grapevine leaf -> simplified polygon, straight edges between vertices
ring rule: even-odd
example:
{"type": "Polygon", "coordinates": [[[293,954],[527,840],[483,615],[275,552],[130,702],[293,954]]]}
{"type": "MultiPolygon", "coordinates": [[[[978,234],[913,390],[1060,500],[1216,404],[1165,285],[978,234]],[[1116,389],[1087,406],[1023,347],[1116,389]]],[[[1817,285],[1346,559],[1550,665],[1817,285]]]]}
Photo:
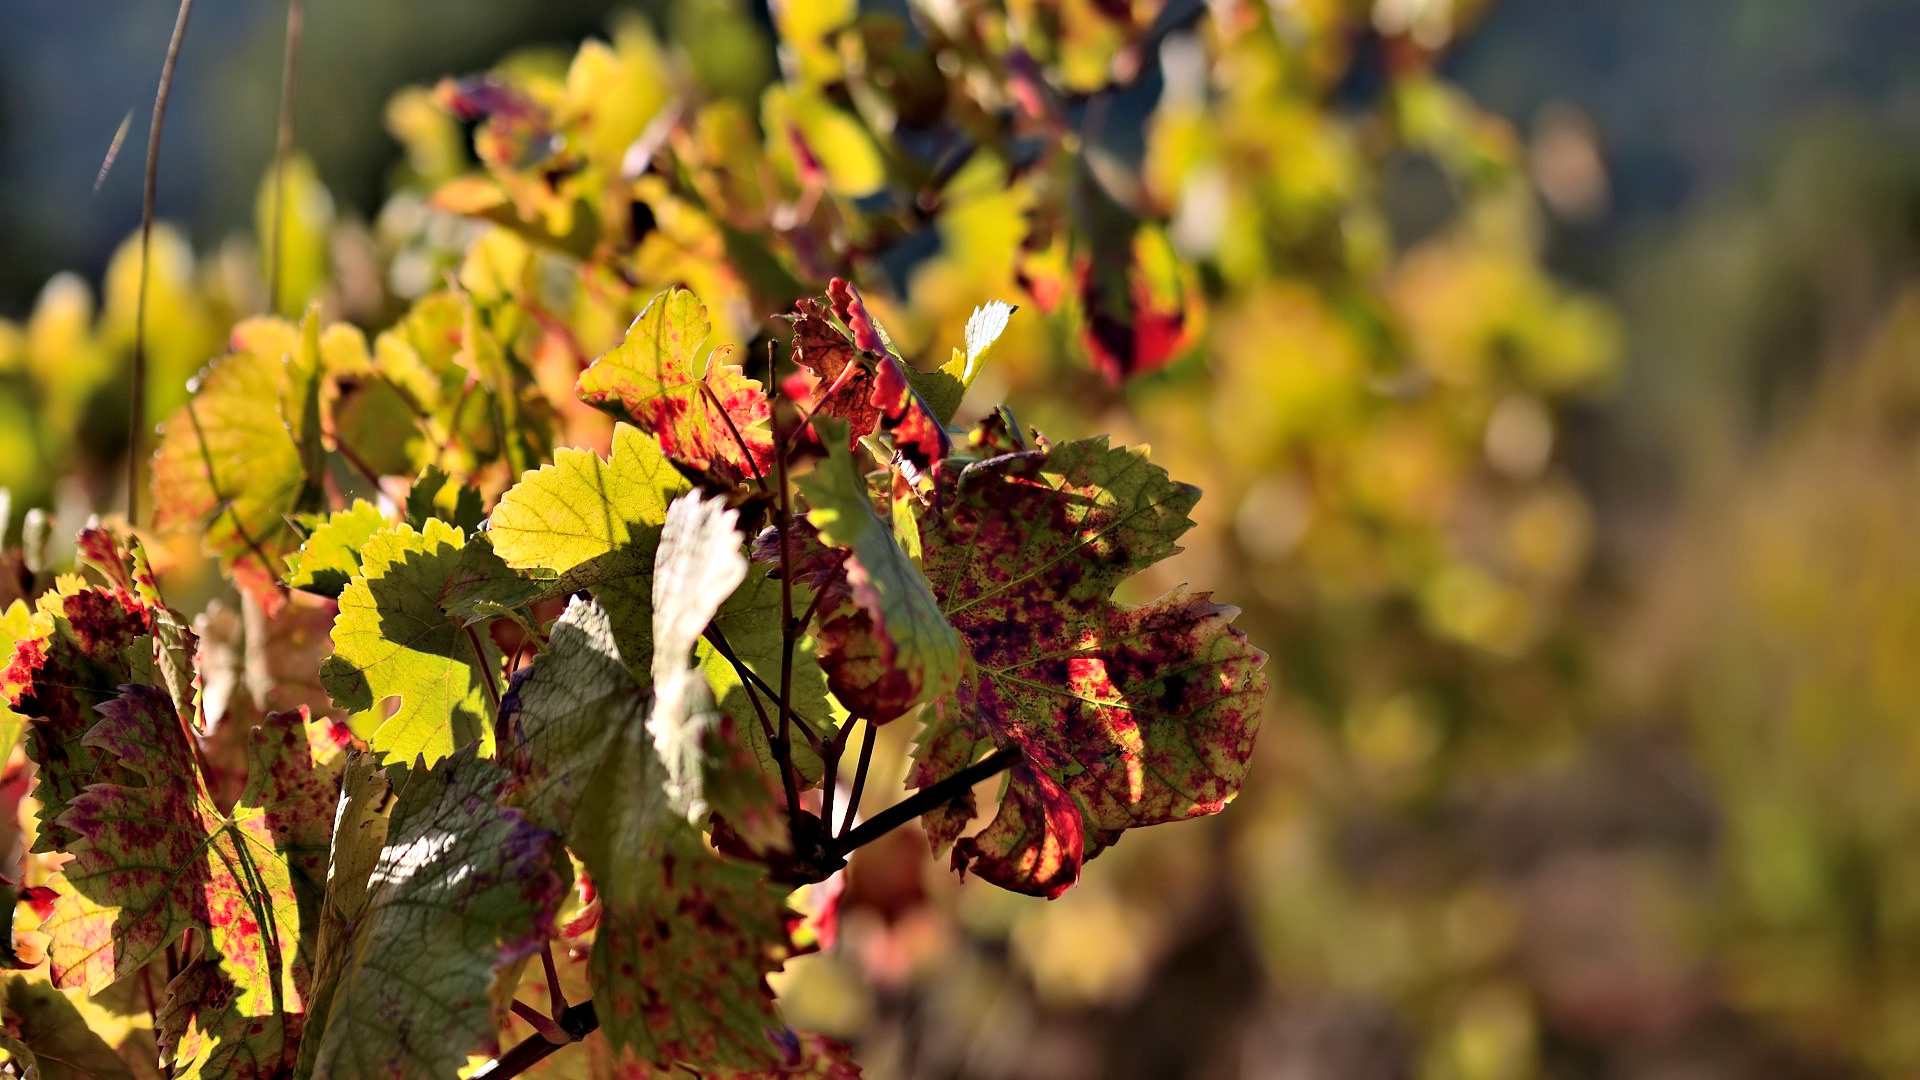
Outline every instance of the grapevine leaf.
{"type": "Polygon", "coordinates": [[[119,687],[134,679],[129,657],[145,650],[153,612],[120,591],[68,583],[38,599],[28,636],[19,639],[0,683],[15,710],[29,718],[27,752],[39,770],[33,797],[41,804],[41,828],[33,849],[37,852],[66,851],[78,835],[60,823],[63,813],[90,783],[129,780],[129,775],[114,758],[85,743],[83,738],[99,719],[96,707],[119,696],[119,687]]]}
{"type": "Polygon", "coordinates": [[[849,552],[843,567],[853,604],[827,619],[821,631],[826,650],[822,663],[831,689],[848,709],[877,723],[890,721],[921,702],[949,693],[960,681],[961,641],[940,610],[926,579],[897,544],[888,525],[876,514],[865,481],[847,450],[838,421],[817,421],[830,457],[796,482],[809,507],[807,519],[823,543],[849,552]]]}
{"type": "MultiPolygon", "coordinates": [[[[604,459],[586,450],[557,450],[554,463],[527,474],[503,496],[491,515],[488,534],[507,567],[555,576],[544,594],[552,596],[593,588],[616,615],[615,632],[624,652],[642,665],[651,654],[651,594],[655,552],[670,499],[688,490],[688,484],[668,462],[656,439],[626,424],[615,427],[611,457],[604,459]]],[[[641,665],[635,673],[646,679],[649,670],[641,665]]]]}
{"type": "Polygon", "coordinates": [[[870,357],[873,367],[873,381],[869,401],[879,414],[881,425],[892,438],[896,450],[917,470],[928,471],[936,467],[952,447],[942,422],[912,386],[907,375],[908,367],[893,349],[890,337],[867,310],[857,289],[842,279],[836,278],[829,282],[829,294],[835,312],[852,332],[854,345],[870,357]]]}
{"type": "Polygon", "coordinates": [[[5,1017],[11,1044],[5,1048],[17,1057],[25,1053],[23,1077],[44,1080],[132,1080],[127,1065],[104,1040],[88,1028],[83,1017],[67,997],[46,982],[34,982],[18,974],[10,979],[5,990],[5,1017]]]}
{"type": "Polygon", "coordinates": [[[847,422],[850,438],[855,440],[879,430],[880,410],[871,402],[873,374],[852,341],[829,319],[827,307],[815,298],[803,298],[796,303],[793,320],[792,359],[803,370],[794,397],[806,403],[810,416],[839,418],[847,422]]]}
{"type": "Polygon", "coordinates": [[[357,498],[351,507],[331,514],[308,534],[298,551],[288,557],[287,586],[336,600],[349,582],[360,574],[360,551],[374,535],[389,526],[387,518],[374,505],[357,498]]]}
{"type": "Polygon", "coordinates": [[[1017,308],[997,300],[975,308],[965,327],[965,352],[955,349],[950,360],[934,372],[921,372],[911,367],[905,369],[908,380],[936,418],[943,424],[952,421],[981,367],[981,361],[1005,330],[1011,316],[1017,308]]]}
{"type": "Polygon", "coordinates": [[[1176,591],[1137,608],[1116,604],[1110,596],[1121,580],[1174,553],[1199,491],[1173,482],[1144,456],[1095,438],[941,470],[938,509],[922,522],[926,572],[947,617],[965,641],[973,666],[969,677],[938,710],[940,724],[924,744],[909,783],[923,787],[962,767],[984,740],[1021,748],[1026,765],[1013,775],[999,816],[984,834],[955,848],[955,864],[1011,889],[1053,896],[1071,884],[1085,855],[1112,841],[1118,830],[1217,812],[1236,794],[1248,763],[1265,693],[1264,656],[1230,625],[1235,610],[1211,603],[1207,595],[1176,591]],[[1064,795],[1077,807],[1084,850],[1078,850],[1064,795]]]}
{"type": "Polygon", "coordinates": [[[737,512],[726,508],[723,498],[704,499],[697,493],[688,493],[669,506],[657,555],[653,586],[654,650],[652,660],[654,703],[647,727],[666,772],[666,794],[670,805],[694,821],[706,816],[701,784],[702,760],[719,720],[709,688],[699,666],[690,666],[693,650],[723,602],[745,579],[748,566],[736,528],[737,512]]]}
{"type": "Polygon", "coordinates": [[[311,313],[299,328],[278,319],[252,319],[234,328],[232,351],[206,371],[194,396],[165,422],[152,470],[157,524],[160,529],[203,532],[206,552],[217,557],[241,588],[272,613],[284,598],[279,588],[285,556],[299,547],[300,538],[292,523],[295,514],[319,507],[322,466],[318,424],[319,372],[317,315],[311,313]]]}
{"type": "MultiPolygon", "coordinates": [[[[18,643],[33,636],[32,613],[22,600],[16,599],[4,611],[0,611],[0,659],[10,660],[18,643]]],[[[14,746],[18,744],[28,722],[26,716],[10,707],[6,701],[0,699],[0,752],[10,754],[14,746]]],[[[4,676],[0,676],[0,685],[4,685],[4,676]]]]}
{"type": "Polygon", "coordinates": [[[427,768],[412,769],[391,810],[371,873],[363,877],[353,871],[368,844],[369,802],[381,802],[376,774],[358,770],[339,820],[342,829],[360,830],[338,840],[352,858],[336,855],[325,906],[331,932],[316,967],[325,974],[315,987],[316,1010],[307,1030],[311,1050],[302,1050],[302,1076],[376,1076],[441,1080],[456,1073],[471,1053],[497,1053],[488,994],[496,970],[539,949],[566,888],[554,864],[553,835],[500,804],[511,783],[506,773],[468,747],[427,768]]]}
{"type": "Polygon", "coordinates": [[[206,932],[209,949],[176,987],[160,1032],[181,1076],[281,1075],[298,1044],[311,965],[313,921],[322,889],[338,774],[337,761],[315,760],[304,712],[274,714],[254,730],[247,788],[233,811],[221,813],[200,775],[172,702],[157,687],[127,686],[122,696],[100,708],[104,718],[87,737],[87,744],[116,758],[145,784],[95,784],[79,796],[60,820],[77,834],[70,863],[52,880],[57,898],[43,929],[50,937],[50,971],[56,985],[96,992],[138,971],[190,927],[206,932]]]}
{"type": "Polygon", "coordinates": [[[771,1035],[783,1030],[764,979],[791,947],[780,895],[755,868],[720,861],[667,795],[668,771],[646,729],[651,703],[620,657],[607,613],[595,602],[576,601],[554,626],[548,651],[516,677],[507,708],[512,747],[506,758],[523,780],[522,797],[530,818],[561,833],[588,869],[603,907],[589,964],[599,1019],[616,1054],[624,1046],[663,1068],[679,1060],[713,1070],[764,1068],[781,1060],[771,1035]]]}
{"type": "Polygon", "coordinates": [[[702,374],[695,374],[699,351],[712,330],[706,306],[689,291],[673,289],[655,296],[632,324],[623,343],[594,362],[580,377],[576,389],[581,399],[657,435],[664,453],[725,488],[770,475],[773,459],[769,406],[758,382],[745,377],[739,367],[723,362],[732,346],[715,349],[702,374]]]}
{"type": "MultiPolygon", "coordinates": [[[[309,1014],[316,1019],[328,1017],[343,972],[354,959],[350,944],[374,883],[371,877],[386,845],[395,798],[388,774],[371,754],[350,752],[345,763],[329,858],[327,883],[321,906],[309,1014]]],[[[296,1076],[311,1077],[320,1045],[320,1019],[313,1021],[302,1041],[296,1076]]]]}
{"type": "Polygon", "coordinates": [[[478,529],[485,516],[480,492],[470,485],[458,483],[437,466],[428,465],[410,486],[406,502],[406,520],[417,529],[424,529],[427,521],[436,518],[449,522],[470,533],[478,529]]]}
{"type": "Polygon", "coordinates": [[[420,755],[430,764],[477,740],[486,754],[491,752],[495,706],[490,690],[501,656],[488,637],[467,627],[464,617],[451,609],[467,598],[476,574],[468,541],[456,527],[431,519],[422,533],[398,523],[375,535],[362,550],[362,572],[342,593],[332,635],[335,652],[322,664],[321,679],[336,705],[355,714],[349,722],[386,761],[409,761],[420,755]],[[390,697],[399,697],[399,708],[382,722],[382,705],[390,697]]]}

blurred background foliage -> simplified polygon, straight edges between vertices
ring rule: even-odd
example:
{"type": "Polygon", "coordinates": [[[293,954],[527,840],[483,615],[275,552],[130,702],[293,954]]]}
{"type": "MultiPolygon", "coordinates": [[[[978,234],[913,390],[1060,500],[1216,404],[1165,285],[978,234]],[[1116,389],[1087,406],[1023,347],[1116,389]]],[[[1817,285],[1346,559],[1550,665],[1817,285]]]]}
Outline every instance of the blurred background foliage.
{"type": "MultiPolygon", "coordinates": [[[[1132,835],[1051,904],[957,883],[910,832],[861,853],[850,870],[836,947],[792,965],[779,986],[792,1021],[853,1039],[873,1077],[1526,1078],[1907,1076],[1920,1061],[1920,547],[1919,61],[1920,11],[1894,0],[1658,1],[1008,0],[1004,3],[684,0],[618,13],[599,1],[330,3],[309,10],[280,295],[270,304],[261,269],[283,9],[204,0],[188,36],[163,165],[153,271],[150,421],[168,416],[239,317],[314,301],[372,334],[450,279],[493,313],[493,331],[555,401],[658,286],[686,283],[715,310],[716,341],[756,342],[793,294],[852,273],[911,359],[936,366],[978,302],[1021,304],[969,402],[1008,399],[1021,420],[1059,438],[1109,431],[1206,490],[1185,554],[1132,586],[1140,598],[1185,582],[1245,608],[1240,624],[1270,654],[1275,693],[1248,791],[1224,816],[1132,835]]],[[[94,194],[99,159],[124,113],[145,108],[171,14],[162,4],[9,4],[0,26],[0,483],[10,491],[9,536],[65,538],[93,510],[119,505],[142,135],[94,194]]],[[[174,589],[211,594],[190,542],[173,545],[174,589]]],[[[559,410],[554,430],[592,444],[597,417],[559,410]]],[[[877,767],[899,781],[907,732],[894,725],[877,767]]]]}

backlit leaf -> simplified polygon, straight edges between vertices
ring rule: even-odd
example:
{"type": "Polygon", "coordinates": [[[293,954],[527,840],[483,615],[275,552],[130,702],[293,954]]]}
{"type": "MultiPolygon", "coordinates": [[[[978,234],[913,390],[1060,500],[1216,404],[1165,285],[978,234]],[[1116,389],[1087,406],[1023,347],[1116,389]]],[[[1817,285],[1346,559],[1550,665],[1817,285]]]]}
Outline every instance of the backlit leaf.
{"type": "Polygon", "coordinates": [[[70,584],[39,597],[27,635],[17,642],[9,665],[0,680],[16,712],[28,718],[27,754],[39,770],[33,797],[41,803],[41,828],[33,850],[41,852],[65,850],[78,835],[60,823],[63,813],[90,783],[132,780],[116,759],[85,743],[83,738],[100,718],[95,708],[119,696],[121,686],[134,680],[130,657],[149,655],[153,609],[134,601],[122,591],[70,584]]]}
{"type": "Polygon", "coordinates": [[[194,396],[165,422],[153,467],[155,525],[161,529],[203,533],[203,547],[270,613],[284,600],[279,588],[285,557],[299,547],[300,537],[292,522],[295,514],[319,508],[322,457],[318,426],[319,369],[317,315],[311,313],[299,327],[277,319],[252,319],[234,328],[233,351],[207,369],[194,396]]]}
{"type": "Polygon", "coordinates": [[[468,743],[480,742],[483,753],[491,753],[495,708],[493,681],[500,667],[500,654],[489,638],[453,611],[477,576],[469,542],[456,527],[431,519],[422,533],[405,524],[393,525],[373,537],[362,550],[362,573],[342,593],[332,635],[334,650],[321,667],[321,679],[336,705],[354,714],[349,722],[386,761],[408,762],[421,755],[430,765],[468,743]],[[398,697],[398,710],[385,717],[383,702],[398,697]]]}
{"type": "Polygon", "coordinates": [[[965,351],[954,349],[951,359],[934,372],[922,372],[908,366],[906,374],[914,389],[941,423],[950,423],[958,411],[966,393],[981,370],[985,356],[1004,331],[1015,308],[998,300],[976,307],[965,325],[965,351]]]}
{"type": "Polygon", "coordinates": [[[17,1057],[25,1051],[23,1080],[130,1080],[131,1071],[108,1044],[88,1028],[83,1017],[66,996],[48,984],[16,975],[9,980],[5,992],[5,1023],[14,1045],[6,1048],[17,1057]]]}
{"type": "Polygon", "coordinates": [[[360,575],[360,551],[374,535],[391,524],[376,507],[364,500],[356,499],[351,507],[332,513],[309,533],[297,552],[289,556],[286,585],[335,600],[352,579],[360,575]]]}
{"type": "Polygon", "coordinates": [[[337,761],[315,760],[303,713],[274,713],[254,732],[247,788],[233,810],[222,814],[210,795],[169,697],[156,687],[128,686],[122,696],[102,707],[104,718],[85,738],[88,745],[117,760],[143,784],[100,783],[79,794],[60,821],[77,836],[69,848],[74,857],[52,881],[57,899],[42,928],[50,937],[50,968],[55,984],[95,992],[139,971],[189,927],[203,931],[209,947],[181,1000],[169,1005],[177,1023],[162,1033],[179,1056],[179,1074],[215,1076],[280,1075],[297,1047],[311,967],[312,929],[321,891],[337,786],[337,761]]]}
{"type": "Polygon", "coordinates": [[[962,766],[985,740],[1025,751],[997,819],[983,834],[955,848],[955,861],[1010,889],[1055,896],[1073,882],[1085,855],[1112,841],[1114,831],[1217,812],[1235,795],[1245,774],[1265,692],[1264,655],[1229,625],[1235,610],[1180,590],[1138,607],[1116,604],[1110,594],[1122,580],[1175,552],[1199,491],[1172,481],[1144,455],[1094,439],[1004,456],[941,472],[936,513],[923,519],[924,566],[944,613],[966,642],[973,674],[944,702],[909,783],[923,787],[962,766]],[[1076,837],[1068,798],[1082,820],[1076,837]]]}
{"type": "Polygon", "coordinates": [[[759,383],[745,377],[739,367],[724,362],[732,346],[721,346],[703,361],[700,351],[712,329],[705,305],[689,291],[675,289],[656,295],[631,326],[623,343],[594,362],[579,378],[577,391],[581,399],[656,435],[665,454],[727,488],[752,478],[771,476],[773,448],[768,426],[769,408],[759,383]]]}
{"type": "Polygon", "coordinates": [[[656,438],[625,424],[616,425],[611,456],[604,459],[589,451],[560,448],[553,463],[527,474],[505,494],[492,513],[488,533],[499,556],[513,569],[552,576],[546,595],[562,595],[593,587],[615,616],[615,632],[624,652],[635,659],[639,677],[649,677],[652,632],[651,595],[655,553],[670,500],[689,489],[686,481],[666,459],[656,438]]]}

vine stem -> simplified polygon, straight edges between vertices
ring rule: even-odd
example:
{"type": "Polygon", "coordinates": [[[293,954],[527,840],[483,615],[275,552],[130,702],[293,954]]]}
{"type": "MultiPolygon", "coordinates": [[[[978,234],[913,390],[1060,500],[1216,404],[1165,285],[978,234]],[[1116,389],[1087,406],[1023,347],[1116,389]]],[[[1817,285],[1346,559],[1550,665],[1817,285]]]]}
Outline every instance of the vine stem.
{"type": "Polygon", "coordinates": [[[288,9],[271,202],[271,212],[268,242],[268,306],[270,314],[279,314],[281,305],[280,287],[283,250],[283,220],[285,212],[285,173],[292,146],[294,103],[299,50],[304,24],[304,0],[289,0],[288,9]]]}
{"type": "MultiPolygon", "coordinates": [[[[557,1043],[537,1033],[526,1038],[499,1057],[473,1074],[472,1080],[508,1080],[525,1072],[568,1043],[557,1043]]],[[[590,1000],[570,1006],[556,1019],[559,1029],[577,1043],[599,1027],[594,1003],[590,1000]]]]}
{"type": "Polygon", "coordinates": [[[1017,764],[1023,756],[1018,747],[1009,747],[995,752],[966,768],[918,791],[913,795],[881,812],[835,840],[830,847],[834,855],[845,855],[925,813],[946,804],[975,785],[1017,764]]]}
{"type": "Polygon", "coordinates": [[[837,836],[842,837],[852,828],[862,800],[876,740],[876,726],[869,720],[865,722],[864,734],[855,775],[844,817],[837,832],[837,836]]]}
{"type": "MultiPolygon", "coordinates": [[[[781,767],[783,784],[788,803],[791,838],[796,849],[800,848],[799,823],[801,814],[790,746],[791,697],[794,649],[797,638],[793,617],[790,536],[792,520],[792,508],[786,454],[778,451],[775,455],[778,491],[780,582],[782,621],[782,648],[780,685],[778,699],[778,720],[779,738],[775,750],[781,767]]],[[[780,433],[779,397],[773,397],[770,413],[773,441],[776,447],[783,445],[780,433]]],[[[768,386],[777,386],[776,364],[771,346],[768,351],[768,386]]]]}
{"type": "Polygon", "coordinates": [[[129,527],[137,527],[140,463],[140,432],[145,420],[145,331],[150,272],[151,237],[155,211],[159,154],[165,114],[180,51],[194,0],[181,0],[164,61],[151,119],[144,175],[139,276],[136,299],[136,324],[130,386],[130,405],[127,486],[127,515],[129,527]]]}

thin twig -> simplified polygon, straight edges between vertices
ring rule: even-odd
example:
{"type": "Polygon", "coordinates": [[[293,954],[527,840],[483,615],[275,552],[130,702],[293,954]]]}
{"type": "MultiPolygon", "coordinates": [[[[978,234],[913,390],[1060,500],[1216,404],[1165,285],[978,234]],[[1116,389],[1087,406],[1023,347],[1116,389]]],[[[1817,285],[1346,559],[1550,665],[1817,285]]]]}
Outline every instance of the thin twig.
{"type": "Polygon", "coordinates": [[[829,837],[833,835],[833,817],[838,784],[838,775],[841,756],[852,729],[852,723],[848,722],[838,731],[830,742],[823,761],[820,821],[823,832],[829,837]]]}
{"type": "Polygon", "coordinates": [[[285,173],[292,146],[294,103],[299,50],[303,27],[303,0],[289,0],[271,202],[268,272],[268,305],[270,314],[279,314],[281,307],[280,287],[283,252],[283,219],[285,212],[285,173]]]}
{"type": "Polygon", "coordinates": [[[832,843],[832,854],[843,856],[923,814],[946,804],[977,784],[1011,767],[1021,759],[1022,753],[1016,746],[994,752],[978,762],[919,791],[862,823],[832,843]]]}
{"type": "Polygon", "coordinates": [[[852,826],[860,807],[875,745],[877,727],[870,721],[864,721],[865,725],[862,744],[853,784],[850,790],[848,805],[837,835],[843,837],[852,826]]]}
{"type": "Polygon", "coordinates": [[[495,754],[503,753],[507,744],[507,733],[505,729],[505,718],[500,708],[501,699],[480,638],[472,625],[466,625],[464,629],[475,656],[476,667],[480,670],[485,688],[494,711],[495,754]]]}
{"type": "Polygon", "coordinates": [[[759,721],[761,729],[770,746],[777,739],[773,727],[754,689],[755,679],[751,671],[730,647],[721,631],[715,626],[710,626],[703,635],[731,665],[742,680],[743,687],[759,721]]]}
{"type": "MultiPolygon", "coordinates": [[[[799,828],[800,808],[789,740],[790,728],[793,658],[796,636],[793,630],[792,571],[790,540],[792,509],[785,452],[775,454],[777,476],[780,549],[782,633],[781,679],[778,699],[779,713],[779,738],[776,748],[788,803],[792,840],[797,850],[800,846],[799,828]]],[[[775,447],[782,445],[780,434],[779,400],[777,394],[771,401],[770,420],[775,447]]],[[[769,348],[769,386],[776,385],[774,355],[769,348]]]]}
{"type": "Polygon", "coordinates": [[[556,966],[551,949],[551,942],[543,944],[541,953],[545,975],[549,989],[550,1014],[555,1020],[564,1015],[568,1004],[561,988],[556,966]]]}
{"type": "Polygon", "coordinates": [[[138,525],[138,498],[140,463],[140,432],[145,420],[145,333],[152,230],[155,212],[159,155],[164,118],[179,54],[194,0],[181,0],[163,66],[150,125],[144,179],[139,278],[136,303],[136,327],[130,386],[130,413],[127,482],[127,516],[129,527],[138,525]]]}
{"type": "MultiPolygon", "coordinates": [[[[756,688],[771,701],[777,701],[779,692],[745,664],[733,650],[722,632],[716,627],[710,627],[707,633],[707,639],[734,668],[736,672],[750,688],[756,688]]],[[[790,715],[803,736],[817,753],[824,749],[825,741],[818,731],[826,725],[820,725],[795,709],[791,709],[790,715]]],[[[775,734],[769,726],[768,732],[769,738],[774,738],[775,734]]]]}

